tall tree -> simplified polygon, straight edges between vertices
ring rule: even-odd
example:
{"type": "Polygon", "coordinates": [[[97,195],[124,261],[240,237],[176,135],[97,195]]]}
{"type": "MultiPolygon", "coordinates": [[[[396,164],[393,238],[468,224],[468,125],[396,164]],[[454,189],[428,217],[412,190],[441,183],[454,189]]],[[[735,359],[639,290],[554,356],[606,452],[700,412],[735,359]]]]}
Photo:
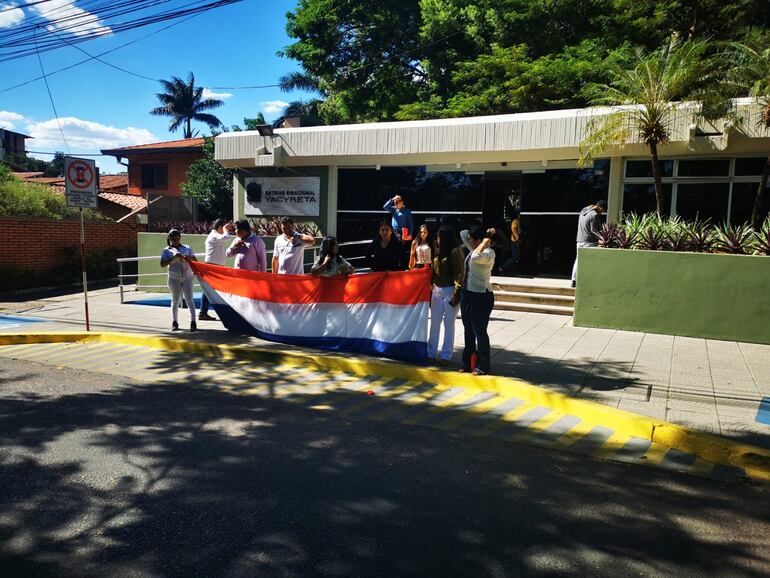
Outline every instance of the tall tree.
{"type": "Polygon", "coordinates": [[[391,0],[375,3],[365,0],[299,0],[296,9],[288,15],[287,32],[294,42],[281,53],[298,61],[302,67],[294,87],[315,91],[324,102],[318,109],[326,123],[497,114],[585,106],[589,103],[581,88],[590,83],[609,83],[608,69],[632,62],[634,45],[651,51],[675,34],[684,39],[735,40],[744,26],[770,27],[770,11],[766,10],[767,0],[426,0],[391,0]]]}
{"type": "MultiPolygon", "coordinates": [[[[731,43],[726,51],[728,67],[726,76],[728,87],[732,87],[739,92],[741,96],[747,96],[753,99],[759,107],[760,113],[755,122],[762,129],[770,129],[770,33],[766,30],[754,29],[749,31],[743,41],[731,43]]],[[[757,231],[760,227],[765,217],[762,210],[770,170],[770,153],[769,151],[764,167],[753,205],[751,220],[752,225],[757,231]]]]}
{"type": "Polygon", "coordinates": [[[186,82],[175,76],[168,80],[160,80],[165,92],[155,94],[162,105],[151,110],[152,115],[172,117],[169,126],[169,132],[175,132],[183,126],[184,138],[193,138],[192,121],[202,122],[212,129],[219,128],[223,124],[217,117],[204,111],[215,109],[223,105],[223,101],[211,98],[203,99],[203,87],[196,87],[193,73],[189,72],[186,82]]]}
{"type": "MultiPolygon", "coordinates": [[[[675,36],[668,43],[657,51],[648,53],[638,50],[632,68],[615,67],[609,71],[612,79],[610,84],[594,84],[589,87],[588,93],[594,95],[592,99],[593,104],[612,107],[610,114],[600,111],[588,125],[588,132],[581,146],[580,164],[584,166],[610,146],[623,144],[638,139],[649,148],[655,187],[657,214],[664,216],[664,195],[658,155],[660,146],[669,142],[672,122],[681,114],[693,115],[692,106],[682,107],[682,101],[700,101],[712,77],[713,61],[706,56],[711,44],[701,40],[689,40],[682,42],[675,36]]],[[[699,106],[696,114],[700,114],[702,110],[699,106]]]]}
{"type": "Polygon", "coordinates": [[[198,200],[201,216],[209,221],[220,217],[225,218],[232,218],[233,210],[232,200],[233,170],[222,167],[214,158],[214,139],[206,137],[203,149],[203,158],[192,163],[187,171],[187,181],[181,184],[181,188],[184,195],[198,200]]]}

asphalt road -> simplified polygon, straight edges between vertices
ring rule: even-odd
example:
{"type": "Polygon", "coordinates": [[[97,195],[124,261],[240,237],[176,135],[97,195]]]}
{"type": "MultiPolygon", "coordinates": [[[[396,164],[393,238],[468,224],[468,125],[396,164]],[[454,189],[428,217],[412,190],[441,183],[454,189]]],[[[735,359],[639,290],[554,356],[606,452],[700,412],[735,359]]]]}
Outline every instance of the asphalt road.
{"type": "Polygon", "coordinates": [[[0,368],[0,575],[11,577],[44,576],[250,576],[254,577],[419,576],[430,577],[527,576],[767,576],[770,569],[770,493],[753,487],[724,485],[665,472],[416,427],[354,419],[250,397],[215,394],[174,384],[151,384],[3,358],[0,368]]]}

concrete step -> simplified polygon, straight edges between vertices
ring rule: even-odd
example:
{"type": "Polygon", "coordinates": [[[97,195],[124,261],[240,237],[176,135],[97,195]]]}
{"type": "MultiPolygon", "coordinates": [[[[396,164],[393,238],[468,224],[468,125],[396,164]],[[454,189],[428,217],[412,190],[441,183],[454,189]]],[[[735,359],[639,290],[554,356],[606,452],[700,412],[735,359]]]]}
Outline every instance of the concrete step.
{"type": "Polygon", "coordinates": [[[526,304],[551,305],[561,307],[574,307],[574,296],[553,294],[546,294],[527,292],[518,292],[502,290],[503,291],[495,290],[494,292],[496,301],[526,304]]]}
{"type": "Polygon", "coordinates": [[[541,285],[499,281],[492,281],[492,287],[495,292],[502,291],[520,293],[533,293],[549,295],[558,295],[575,297],[575,289],[570,287],[541,285]]]}
{"type": "Polygon", "coordinates": [[[499,310],[524,312],[537,313],[573,316],[574,312],[573,308],[560,306],[531,304],[515,303],[495,300],[494,309],[499,310]]]}

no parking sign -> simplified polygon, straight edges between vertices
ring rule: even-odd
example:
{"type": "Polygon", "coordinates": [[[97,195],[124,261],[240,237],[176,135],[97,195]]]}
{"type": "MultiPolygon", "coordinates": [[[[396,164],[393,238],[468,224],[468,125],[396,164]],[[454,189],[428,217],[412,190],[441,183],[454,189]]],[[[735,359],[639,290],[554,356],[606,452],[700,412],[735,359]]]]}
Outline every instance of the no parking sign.
{"type": "Polygon", "coordinates": [[[98,179],[94,160],[76,158],[74,157],[65,157],[65,167],[66,201],[68,207],[79,208],[97,208],[97,185],[98,179]]]}

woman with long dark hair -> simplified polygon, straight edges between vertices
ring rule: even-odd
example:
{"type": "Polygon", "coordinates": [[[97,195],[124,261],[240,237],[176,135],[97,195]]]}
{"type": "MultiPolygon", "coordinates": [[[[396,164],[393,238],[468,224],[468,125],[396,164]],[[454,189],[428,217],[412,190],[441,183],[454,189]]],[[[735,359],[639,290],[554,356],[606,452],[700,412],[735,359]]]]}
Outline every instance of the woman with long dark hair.
{"type": "Polygon", "coordinates": [[[432,260],[431,237],[430,232],[426,224],[422,224],[419,229],[416,236],[411,245],[409,264],[409,269],[428,267],[432,265],[432,260]]]}
{"type": "Polygon", "coordinates": [[[455,324],[458,313],[464,274],[464,257],[462,251],[458,245],[456,235],[453,229],[448,226],[442,226],[438,232],[436,244],[436,255],[433,260],[433,264],[431,304],[431,320],[428,347],[428,358],[437,358],[439,337],[442,324],[444,328],[444,336],[442,348],[438,360],[439,364],[445,365],[449,364],[453,353],[455,330],[455,324]]]}
{"type": "Polygon", "coordinates": [[[395,236],[392,227],[387,221],[381,221],[379,225],[377,237],[374,238],[368,248],[366,254],[367,265],[374,271],[400,271],[405,269],[404,264],[404,253],[401,242],[395,236]]]}
{"type": "Polygon", "coordinates": [[[348,275],[354,273],[354,267],[340,255],[338,249],[338,243],[335,237],[328,236],[323,239],[319,253],[319,258],[311,268],[310,273],[315,276],[330,277],[340,275],[348,275]]]}
{"type": "Polygon", "coordinates": [[[466,273],[464,277],[461,301],[462,322],[464,327],[465,345],[463,352],[463,371],[471,372],[475,375],[489,374],[491,353],[489,336],[487,330],[490,316],[494,306],[494,295],[492,291],[490,279],[495,260],[495,252],[491,247],[493,240],[497,238],[497,231],[493,229],[485,230],[479,225],[460,232],[461,240],[469,252],[465,261],[466,273]],[[477,364],[475,368],[471,368],[471,360],[474,352],[477,356],[477,364]]]}

